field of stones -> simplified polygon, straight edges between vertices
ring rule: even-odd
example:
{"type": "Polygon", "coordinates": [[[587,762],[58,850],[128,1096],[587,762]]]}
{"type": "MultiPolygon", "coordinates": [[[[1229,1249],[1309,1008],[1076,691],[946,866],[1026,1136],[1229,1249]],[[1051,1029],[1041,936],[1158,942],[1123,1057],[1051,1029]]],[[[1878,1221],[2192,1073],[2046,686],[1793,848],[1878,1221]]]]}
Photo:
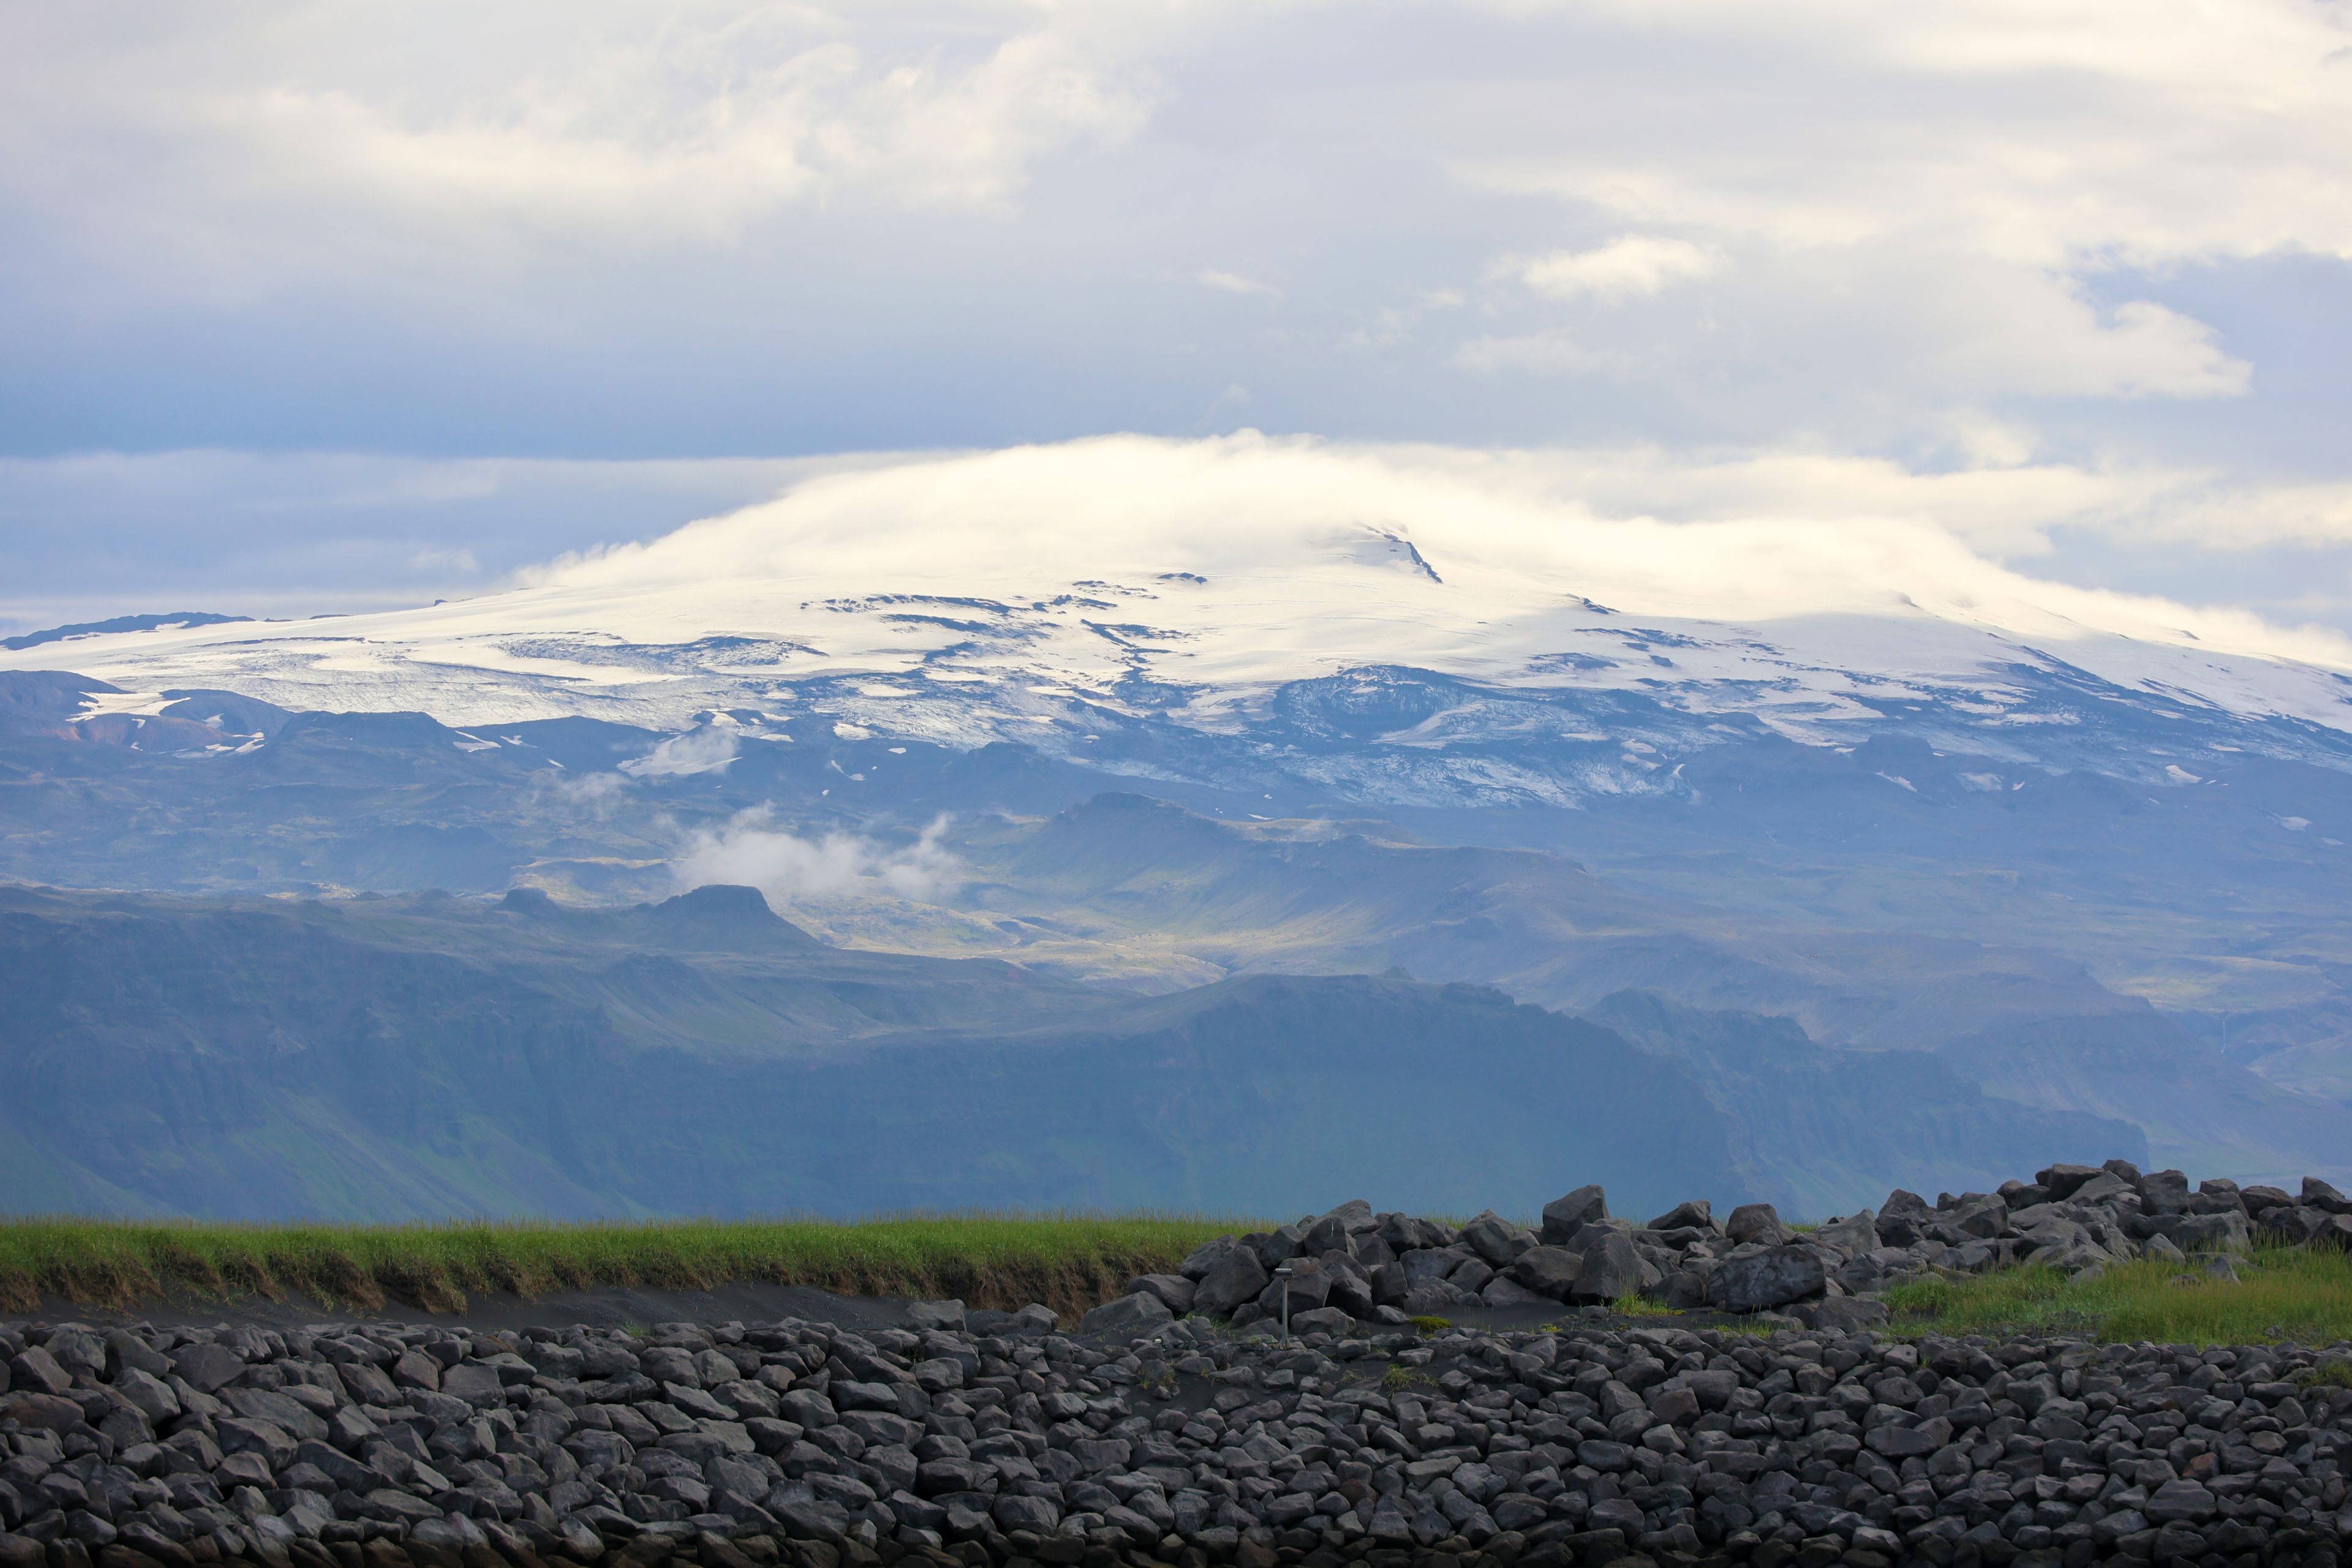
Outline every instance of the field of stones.
{"type": "Polygon", "coordinates": [[[2295,1194],[2121,1169],[2055,1166],[1991,1194],[1894,1195],[1884,1206],[1801,1232],[1752,1205],[1719,1223],[1696,1201],[1640,1226],[1611,1217],[1598,1187],[1567,1194],[1525,1227],[1487,1213],[1459,1226],[1349,1204],[1285,1227],[1218,1237],[1068,1322],[1042,1304],[1006,1313],[950,1300],[899,1302],[892,1327],[853,1329],[818,1319],[487,1331],[375,1318],[278,1329],[28,1321],[0,1326],[0,1568],[186,1568],[234,1560],[286,1568],[625,1568],[1058,1563],[1069,1567],[1613,1563],[2075,1568],[2087,1562],[2336,1564],[2352,1528],[2343,1463],[2352,1442],[2352,1344],[2100,1342],[2095,1336],[1961,1335],[1895,1322],[1880,1293],[1910,1279],[2162,1266],[2183,1291],[2212,1289],[2257,1240],[2332,1256],[2352,1205],[2318,1182],[2295,1194]]]}

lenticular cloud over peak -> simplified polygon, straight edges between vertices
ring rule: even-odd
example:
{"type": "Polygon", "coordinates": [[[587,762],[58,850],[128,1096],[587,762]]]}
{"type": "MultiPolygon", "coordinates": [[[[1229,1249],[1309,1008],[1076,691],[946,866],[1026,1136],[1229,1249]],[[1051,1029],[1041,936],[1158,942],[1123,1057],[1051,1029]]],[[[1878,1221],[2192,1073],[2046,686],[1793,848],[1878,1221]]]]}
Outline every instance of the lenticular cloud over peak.
{"type": "Polygon", "coordinates": [[[527,575],[533,589],[554,596],[618,595],[655,617],[687,610],[650,592],[654,585],[698,586],[716,603],[754,605],[810,588],[1037,595],[1087,577],[1142,584],[1181,572],[1218,580],[1354,582],[1347,567],[1407,563],[1403,574],[1453,593],[1408,591],[1414,614],[1541,616],[1564,595],[1645,615],[1761,622],[1819,615],[1929,615],[2046,637],[2122,636],[2210,643],[2219,650],[2352,665],[2352,641],[2273,628],[2256,618],[2042,582],[1981,559],[1919,510],[1873,512],[1847,495],[1832,513],[1675,520],[1600,510],[1580,491],[1580,465],[1538,453],[1492,456],[1438,448],[1353,447],[1249,433],[1195,442],[1127,436],[926,459],[805,482],[774,501],[688,526],[658,541],[557,564],[527,575]]]}
{"type": "MultiPolygon", "coordinates": [[[[556,560],[499,594],[425,608],[290,625],[228,626],[90,639],[73,649],[74,667],[140,690],[233,683],[302,707],[422,708],[463,723],[587,711],[680,726],[699,710],[773,701],[804,680],[861,681],[869,699],[1002,691],[1205,714],[1255,703],[1284,682],[1374,666],[1407,666],[1488,682],[1714,693],[1712,703],[1826,713],[1871,684],[1968,680],[2013,666],[2056,665],[2222,707],[2347,726],[2341,680],[2352,647],[2334,634],[2278,628],[2253,616],[2045,583],[1985,560],[1938,518],[2000,509],[1999,476],[1885,477],[1875,490],[1834,464],[1811,501],[1801,470],[1749,478],[1754,510],[1719,515],[1685,475],[1645,477],[1621,458],[1347,446],[1247,433],[1196,442],[1129,436],[869,465],[805,479],[772,501],[688,525],[656,541],[556,560]]],[[[2009,499],[2013,510],[2084,506],[2062,476],[2009,499]]]]}

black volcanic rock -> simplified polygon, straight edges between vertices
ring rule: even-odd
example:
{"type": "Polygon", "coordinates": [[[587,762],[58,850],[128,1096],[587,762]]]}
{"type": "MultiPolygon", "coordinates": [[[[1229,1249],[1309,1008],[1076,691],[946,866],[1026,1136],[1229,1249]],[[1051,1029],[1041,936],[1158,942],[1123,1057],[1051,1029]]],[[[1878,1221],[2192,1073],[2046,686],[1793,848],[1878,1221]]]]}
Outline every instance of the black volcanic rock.
{"type": "MultiPolygon", "coordinates": [[[[2321,1352],[2289,1344],[2203,1349],[2045,1339],[1891,1341],[1822,1325],[1748,1334],[1663,1320],[1420,1333],[1328,1308],[1294,1310],[1292,1342],[1171,1315],[1156,1296],[1131,1293],[1087,1312],[1073,1333],[1050,1310],[910,1312],[911,1327],[816,1321],[663,1323],[652,1350],[719,1379],[602,1376],[638,1361],[645,1340],[609,1326],[466,1332],[394,1320],[270,1331],[133,1327],[117,1331],[150,1356],[227,1354],[249,1378],[225,1395],[328,1432],[310,1439],[215,1401],[148,1427],[124,1386],[145,1373],[96,1371],[68,1394],[0,1391],[0,1565],[246,1563],[423,1568],[478,1563],[968,1565],[1118,1561],[1596,1565],[1658,1553],[1674,1562],[2063,1563],[2332,1563],[2339,1553],[2338,1458],[2352,1442],[2352,1395],[2319,1377],[2321,1352]],[[417,1387],[361,1399],[320,1368],[353,1350],[437,1365],[467,1398],[417,1387]]],[[[69,1323],[0,1323],[0,1343],[43,1365],[83,1331],[69,1323]]]]}

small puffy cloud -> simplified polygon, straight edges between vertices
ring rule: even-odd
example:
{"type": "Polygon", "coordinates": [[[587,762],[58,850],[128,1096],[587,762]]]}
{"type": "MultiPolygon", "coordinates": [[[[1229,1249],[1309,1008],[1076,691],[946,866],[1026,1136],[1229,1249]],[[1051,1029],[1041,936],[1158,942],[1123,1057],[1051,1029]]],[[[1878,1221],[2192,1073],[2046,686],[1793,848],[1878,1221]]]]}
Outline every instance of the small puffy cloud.
{"type": "Polygon", "coordinates": [[[1217,269],[1204,269],[1198,274],[1198,280],[1203,287],[1218,291],[1239,295],[1274,297],[1279,292],[1271,285],[1234,272],[1217,269]]]}
{"type": "Polygon", "coordinates": [[[720,829],[696,832],[672,865],[672,874],[681,889],[719,882],[756,887],[776,902],[788,904],[838,898],[877,895],[932,903],[951,895],[967,879],[961,863],[942,843],[949,819],[937,818],[911,843],[893,845],[862,834],[835,832],[805,837],[774,825],[772,808],[765,805],[739,812],[720,829]]]}
{"type": "Polygon", "coordinates": [[[2150,300],[2132,300],[2117,306],[2097,334],[2102,351],[2086,391],[2127,398],[2157,396],[2199,398],[2242,396],[2251,385],[2252,365],[2225,353],[2212,327],[2150,300]]]}
{"type": "Polygon", "coordinates": [[[1683,239],[1627,234],[1591,250],[1557,250],[1539,256],[1512,258],[1503,268],[1535,295],[1561,300],[1593,299],[1605,303],[1654,296],[1674,283],[1706,276],[1721,264],[1714,254],[1683,239]]]}
{"type": "Polygon", "coordinates": [[[619,773],[605,772],[597,772],[583,774],[555,773],[550,786],[568,805],[601,819],[609,818],[627,795],[626,783],[619,773]]]}

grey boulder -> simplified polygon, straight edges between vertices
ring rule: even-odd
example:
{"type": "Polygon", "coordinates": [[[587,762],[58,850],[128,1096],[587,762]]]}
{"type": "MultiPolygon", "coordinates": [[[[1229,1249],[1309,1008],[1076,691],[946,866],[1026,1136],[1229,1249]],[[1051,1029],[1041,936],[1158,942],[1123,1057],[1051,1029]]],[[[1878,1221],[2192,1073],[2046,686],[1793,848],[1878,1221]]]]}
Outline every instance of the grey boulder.
{"type": "Polygon", "coordinates": [[[1570,1240],[1586,1226],[1594,1221],[1609,1217],[1604,1191],[1599,1184],[1590,1184],[1579,1188],[1547,1205],[1542,1212],[1540,1239],[1544,1244],[1559,1245],[1570,1240]]]}
{"type": "Polygon", "coordinates": [[[1643,1282],[1643,1261],[1629,1236],[1612,1231],[1601,1236],[1584,1249],[1570,1300],[1590,1303],[1608,1303],[1639,1293],[1643,1282]]]}
{"type": "Polygon", "coordinates": [[[1328,1251],[1347,1248],[1349,1234],[1344,1217],[1335,1215],[1326,1215],[1306,1228],[1299,1241],[1299,1251],[1307,1256],[1318,1257],[1328,1251]]]}
{"type": "Polygon", "coordinates": [[[1417,1249],[1405,1255],[1399,1262],[1409,1288],[1445,1279],[1465,1263],[1471,1260],[1471,1255],[1464,1248],[1447,1247],[1417,1249]]]}
{"type": "Polygon", "coordinates": [[[1244,1302],[1255,1300],[1266,1288],[1271,1276],[1254,1252],[1243,1247],[1227,1250],[1198,1281],[1193,1300],[1193,1310],[1217,1317],[1226,1317],[1244,1302]]]}
{"type": "Polygon", "coordinates": [[[1410,1317],[1439,1316],[1462,1306],[1476,1304],[1476,1299],[1442,1279],[1419,1285],[1409,1291],[1400,1305],[1402,1311],[1410,1317]]]}
{"type": "Polygon", "coordinates": [[[1196,1283],[1180,1274],[1155,1274],[1138,1277],[1128,1283],[1127,1293],[1146,1292],[1157,1297],[1166,1305],[1172,1315],[1182,1316],[1192,1311],[1196,1295],[1196,1283]]]}
{"type": "Polygon", "coordinates": [[[2106,1173],[2103,1168],[2074,1164],[2058,1163],[2035,1173],[2035,1184],[2046,1188],[2052,1200],[2065,1200],[2079,1188],[2095,1178],[2106,1173]]]}
{"type": "Polygon", "coordinates": [[[2184,1216],[2170,1234],[2174,1244],[2188,1253],[2244,1253],[2251,1248],[2251,1228],[2244,1215],[2235,1210],[2218,1214],[2184,1216]]]}
{"type": "Polygon", "coordinates": [[[496,1369],[468,1362],[448,1369],[443,1373],[442,1389],[443,1394],[478,1406],[499,1405],[505,1403],[504,1386],[496,1369]]]}
{"type": "Polygon", "coordinates": [[[242,1375],[247,1366],[243,1358],[226,1347],[215,1344],[197,1344],[183,1348],[173,1356],[173,1372],[199,1393],[214,1394],[242,1375]]]}
{"type": "Polygon", "coordinates": [[[126,1367],[115,1382],[116,1390],[128,1402],[142,1412],[152,1423],[159,1425],[182,1414],[180,1400],[169,1385],[152,1373],[135,1367],[126,1367]]]}
{"type": "Polygon", "coordinates": [[[1178,1272],[1183,1277],[1197,1282],[1204,1279],[1221,1265],[1237,1253],[1249,1255],[1255,1261],[1255,1254],[1237,1236],[1226,1235],[1218,1237],[1196,1249],[1179,1264],[1178,1272]]]}
{"type": "Polygon", "coordinates": [[[1320,1332],[1341,1335],[1351,1332],[1357,1320],[1342,1308],[1324,1307],[1293,1314],[1291,1321],[1292,1331],[1296,1334],[1320,1332]]]}
{"type": "Polygon", "coordinates": [[[1309,1260],[1294,1261],[1286,1276],[1277,1272],[1257,1300],[1268,1315],[1280,1315],[1286,1297],[1289,1310],[1294,1314],[1324,1307],[1329,1300],[1332,1282],[1330,1274],[1320,1263],[1309,1260]]]}
{"type": "Polygon", "coordinates": [[[1527,1307],[1548,1304],[1551,1300],[1522,1286],[1505,1275],[1497,1275],[1478,1291],[1479,1300],[1489,1309],[1527,1307]]]}
{"type": "Polygon", "coordinates": [[[1769,1204],[1759,1203],[1740,1205],[1733,1209],[1725,1227],[1727,1235],[1737,1244],[1759,1243],[1767,1245],[1783,1245],[1794,1236],[1780,1221],[1775,1207],[1769,1204]]]}
{"type": "Polygon", "coordinates": [[[1887,1323],[1890,1315],[1885,1304],[1874,1299],[1846,1296],[1830,1297],[1800,1304],[1793,1309],[1794,1315],[1809,1328],[1851,1333],[1887,1323]]]}
{"type": "Polygon", "coordinates": [[[915,1328],[949,1331],[961,1331],[965,1326],[966,1310],[964,1302],[960,1300],[913,1301],[908,1308],[908,1319],[915,1328]]]}
{"type": "Polygon", "coordinates": [[[1513,1280],[1536,1295],[1552,1300],[1565,1300],[1575,1286],[1584,1261],[1579,1254],[1559,1247],[1539,1246],[1526,1252],[1516,1259],[1507,1272],[1513,1280]]]}
{"type": "Polygon", "coordinates": [[[42,1348],[70,1375],[82,1375],[96,1381],[103,1379],[106,1364],[106,1346],[96,1335],[80,1329],[68,1327],[53,1331],[42,1348]]]}
{"type": "Polygon", "coordinates": [[[2181,1477],[2163,1482],[2140,1509],[2148,1518],[2160,1521],[2200,1521],[2213,1517],[2218,1506],[2213,1493],[2201,1484],[2181,1477]]]}
{"type": "Polygon", "coordinates": [[[1326,1302],[1328,1306],[1345,1310],[1357,1318],[1369,1318],[1378,1302],[1369,1277],[1360,1270],[1334,1266],[1329,1268],[1330,1289],[1326,1302]]]}
{"type": "Polygon", "coordinates": [[[1080,1321],[1081,1334],[1133,1336],[1147,1333],[1172,1321],[1172,1312],[1160,1296],[1146,1291],[1138,1291],[1088,1310],[1080,1321]]]}
{"type": "Polygon", "coordinates": [[[1876,1227],[1876,1216],[1870,1209],[1865,1208],[1850,1216],[1824,1224],[1812,1234],[1812,1241],[1837,1247],[1851,1254],[1868,1252],[1879,1247],[1880,1242],[1876,1227]]]}
{"type": "Polygon", "coordinates": [[[1745,1312],[1764,1310],[1822,1295],[1828,1279],[1821,1256],[1808,1246],[1789,1244],[1725,1259],[1709,1279],[1709,1300],[1731,1311],[1745,1312]]]}
{"type": "Polygon", "coordinates": [[[1500,1270],[1538,1243],[1534,1235],[1504,1220],[1489,1208],[1482,1213],[1463,1227],[1463,1242],[1492,1268],[1500,1270]]]}
{"type": "Polygon", "coordinates": [[[1286,1226],[1271,1232],[1251,1233],[1240,1238],[1251,1249],[1262,1266],[1270,1270],[1277,1265],[1297,1256],[1305,1232],[1301,1226],[1286,1226]]]}
{"type": "Polygon", "coordinates": [[[34,1392],[62,1397],[73,1387],[73,1379],[44,1347],[31,1345],[9,1362],[12,1389],[20,1392],[34,1392]]]}
{"type": "Polygon", "coordinates": [[[1647,1228],[1660,1232],[1686,1228],[1712,1231],[1716,1228],[1711,1214],[1711,1204],[1707,1199],[1687,1201],[1650,1222],[1647,1228]]]}
{"type": "Polygon", "coordinates": [[[1046,1499],[1020,1495],[998,1495],[992,1505],[991,1515],[999,1527],[1007,1531],[1025,1530],[1043,1535],[1052,1534],[1060,1525],[1060,1511],[1046,1499]]]}

